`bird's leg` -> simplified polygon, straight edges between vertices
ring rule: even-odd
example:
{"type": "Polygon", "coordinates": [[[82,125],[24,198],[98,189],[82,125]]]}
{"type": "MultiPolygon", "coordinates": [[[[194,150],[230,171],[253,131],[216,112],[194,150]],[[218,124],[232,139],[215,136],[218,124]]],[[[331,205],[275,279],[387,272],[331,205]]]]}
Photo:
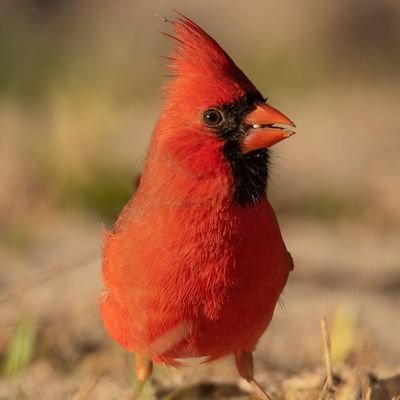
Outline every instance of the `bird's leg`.
{"type": "Polygon", "coordinates": [[[257,396],[262,400],[272,400],[271,396],[263,390],[254,377],[254,368],[253,357],[251,352],[247,352],[239,350],[234,353],[236,366],[240,376],[249,382],[253,388],[257,396]]]}
{"type": "Polygon", "coordinates": [[[148,380],[152,373],[153,367],[153,362],[146,357],[139,354],[135,354],[135,365],[136,385],[133,396],[132,400],[137,400],[139,399],[146,381],[148,380]]]}

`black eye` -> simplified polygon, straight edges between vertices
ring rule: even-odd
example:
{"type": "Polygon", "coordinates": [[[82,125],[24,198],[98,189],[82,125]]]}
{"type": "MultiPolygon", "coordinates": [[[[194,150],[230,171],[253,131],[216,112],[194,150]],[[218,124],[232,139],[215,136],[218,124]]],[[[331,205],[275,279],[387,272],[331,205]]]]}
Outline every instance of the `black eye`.
{"type": "Polygon", "coordinates": [[[207,110],[203,112],[202,119],[202,121],[206,126],[211,127],[216,127],[220,125],[223,121],[224,119],[222,114],[220,110],[216,109],[207,109],[207,110]]]}

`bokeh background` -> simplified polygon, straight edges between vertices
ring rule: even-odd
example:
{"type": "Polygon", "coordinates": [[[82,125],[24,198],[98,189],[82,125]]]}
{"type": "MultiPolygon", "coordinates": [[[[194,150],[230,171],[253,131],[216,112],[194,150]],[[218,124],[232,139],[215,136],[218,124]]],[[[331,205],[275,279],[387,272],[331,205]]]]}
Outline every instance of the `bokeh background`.
{"type": "MultiPolygon", "coordinates": [[[[172,44],[157,31],[170,29],[156,14],[174,18],[174,8],[194,19],[218,41],[274,105],[296,122],[299,134],[275,147],[269,197],[277,211],[286,243],[295,260],[295,269],[270,329],[261,342],[256,353],[257,375],[267,381],[276,375],[278,382],[322,365],[319,319],[327,316],[331,330],[335,367],[345,364],[386,377],[399,370],[400,348],[400,131],[400,4],[397,0],[277,1],[232,2],[227,0],[194,2],[180,1],[1,0],[0,9],[0,399],[121,399],[129,393],[132,381],[128,356],[105,336],[97,310],[98,294],[101,288],[100,271],[101,225],[111,226],[121,208],[133,192],[162,99],[160,87],[166,83],[159,55],[167,54],[172,44]]],[[[215,364],[181,370],[157,370],[154,386],[168,391],[192,382],[238,382],[230,359],[215,364]]]]}

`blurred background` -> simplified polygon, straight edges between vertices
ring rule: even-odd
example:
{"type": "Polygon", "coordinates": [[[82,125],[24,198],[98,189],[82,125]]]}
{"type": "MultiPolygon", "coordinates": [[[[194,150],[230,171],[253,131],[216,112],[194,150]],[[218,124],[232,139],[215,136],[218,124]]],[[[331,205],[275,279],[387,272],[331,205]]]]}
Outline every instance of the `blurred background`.
{"type": "MultiPolygon", "coordinates": [[[[274,105],[296,122],[299,134],[273,148],[272,179],[268,194],[278,214],[286,243],[295,260],[295,269],[268,333],[263,337],[256,354],[256,368],[262,379],[286,379],[322,365],[319,319],[327,315],[330,325],[335,366],[350,365],[385,377],[399,370],[400,351],[398,310],[400,305],[400,111],[400,3],[395,0],[340,0],[336,2],[259,0],[249,2],[177,1],[1,0],[0,11],[0,399],[123,399],[131,387],[130,358],[104,334],[97,307],[100,288],[101,223],[110,228],[121,208],[134,191],[161,101],[161,88],[166,82],[159,56],[167,54],[172,44],[157,31],[170,29],[156,14],[174,18],[174,8],[191,17],[218,41],[274,105]]],[[[210,365],[182,370],[157,370],[155,386],[166,391],[181,387],[183,382],[238,382],[230,359],[210,365]]]]}

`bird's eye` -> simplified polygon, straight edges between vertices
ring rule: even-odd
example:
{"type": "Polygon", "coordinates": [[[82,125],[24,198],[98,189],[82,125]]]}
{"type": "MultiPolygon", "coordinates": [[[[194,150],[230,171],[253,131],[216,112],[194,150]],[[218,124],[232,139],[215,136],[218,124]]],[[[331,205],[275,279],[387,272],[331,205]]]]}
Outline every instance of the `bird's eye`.
{"type": "Polygon", "coordinates": [[[216,109],[212,108],[214,109],[208,109],[202,113],[202,121],[206,126],[215,128],[219,126],[223,121],[224,120],[223,115],[220,110],[216,109]]]}

